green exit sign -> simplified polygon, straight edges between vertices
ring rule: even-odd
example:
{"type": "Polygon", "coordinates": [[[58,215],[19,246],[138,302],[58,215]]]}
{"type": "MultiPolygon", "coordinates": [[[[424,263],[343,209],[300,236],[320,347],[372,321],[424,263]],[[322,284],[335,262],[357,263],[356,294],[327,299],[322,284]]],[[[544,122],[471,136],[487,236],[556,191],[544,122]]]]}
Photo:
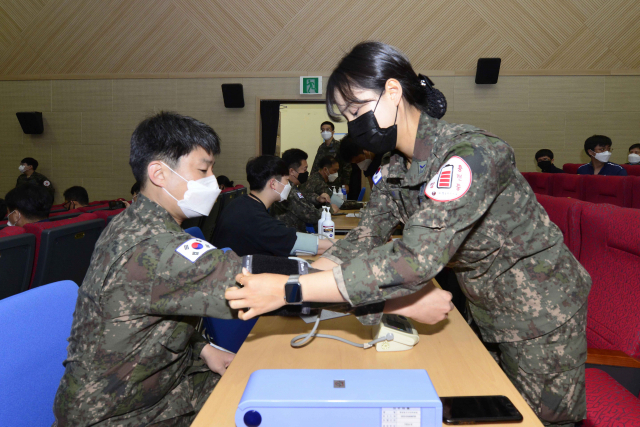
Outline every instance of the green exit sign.
{"type": "Polygon", "coordinates": [[[309,95],[322,94],[322,76],[300,76],[300,94],[309,95]]]}

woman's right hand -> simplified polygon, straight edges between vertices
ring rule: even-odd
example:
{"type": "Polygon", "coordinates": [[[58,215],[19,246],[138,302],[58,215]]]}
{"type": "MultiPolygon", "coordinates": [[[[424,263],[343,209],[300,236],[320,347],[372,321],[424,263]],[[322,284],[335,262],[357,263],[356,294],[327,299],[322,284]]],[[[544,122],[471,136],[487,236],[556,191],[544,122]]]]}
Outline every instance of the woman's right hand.
{"type": "Polygon", "coordinates": [[[273,311],[285,305],[284,295],[284,288],[289,276],[268,273],[255,275],[250,273],[243,267],[243,273],[236,275],[236,281],[243,286],[242,288],[234,287],[228,288],[225,293],[225,297],[229,302],[230,307],[238,310],[238,317],[243,320],[247,320],[262,314],[273,311]],[[240,310],[244,308],[248,308],[247,312],[240,310]]]}

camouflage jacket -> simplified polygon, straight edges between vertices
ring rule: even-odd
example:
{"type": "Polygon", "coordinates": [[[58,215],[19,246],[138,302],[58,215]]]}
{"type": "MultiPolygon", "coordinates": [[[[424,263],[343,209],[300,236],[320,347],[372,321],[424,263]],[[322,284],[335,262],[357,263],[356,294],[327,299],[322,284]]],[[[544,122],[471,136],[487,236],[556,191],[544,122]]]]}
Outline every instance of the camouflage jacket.
{"type": "Polygon", "coordinates": [[[29,176],[25,175],[27,174],[22,174],[18,176],[16,183],[16,187],[24,184],[31,183],[36,183],[45,186],[48,191],[54,196],[55,190],[52,184],[45,175],[44,175],[35,171],[29,176]]]}
{"type": "Polygon", "coordinates": [[[232,312],[224,297],[225,288],[235,284],[235,275],[241,271],[241,259],[232,252],[223,252],[194,242],[186,253],[195,258],[193,262],[177,251],[193,238],[184,232],[166,210],[141,194],[137,201],[111,221],[97,242],[89,269],[78,294],[65,365],[66,369],[55,398],[54,409],[58,427],[94,425],[114,417],[130,415],[133,425],[145,425],[151,420],[157,422],[195,411],[191,403],[187,374],[208,370],[202,363],[196,363],[205,343],[195,330],[200,317],[232,318],[232,312]]]}
{"type": "Polygon", "coordinates": [[[270,210],[272,215],[289,227],[293,227],[300,232],[306,232],[306,228],[305,223],[316,224],[321,217],[321,211],[313,204],[311,200],[305,197],[295,184],[292,184],[291,190],[287,198],[284,202],[277,202],[272,205],[270,210]]]}
{"type": "MultiPolygon", "coordinates": [[[[316,206],[320,206],[317,201],[317,197],[323,193],[325,193],[330,196],[332,196],[333,192],[332,188],[330,187],[330,183],[325,182],[323,178],[319,172],[311,173],[307,181],[300,187],[304,197],[311,200],[316,206]]],[[[334,181],[337,183],[338,180],[334,181]]]]}
{"type": "Polygon", "coordinates": [[[338,177],[335,182],[335,186],[349,185],[352,169],[352,165],[343,160],[340,154],[340,141],[334,139],[331,145],[327,146],[324,142],[318,148],[314,162],[310,172],[310,175],[318,171],[318,161],[329,154],[337,159],[339,164],[338,177]]]}
{"type": "MultiPolygon", "coordinates": [[[[339,264],[333,272],[343,295],[355,306],[378,302],[415,292],[447,265],[453,269],[470,304],[471,311],[486,341],[495,342],[515,341],[537,337],[555,329],[567,321],[587,300],[591,282],[588,274],[564,245],[562,233],[538,203],[532,189],[516,168],[513,149],[504,142],[472,126],[449,124],[423,114],[419,124],[413,158],[409,168],[403,156],[394,151],[388,165],[383,166],[373,179],[377,183],[359,225],[323,255],[339,264]],[[391,232],[398,223],[404,223],[403,238],[387,243],[391,232]]],[[[380,314],[363,319],[369,323],[376,322],[380,314]]]]}

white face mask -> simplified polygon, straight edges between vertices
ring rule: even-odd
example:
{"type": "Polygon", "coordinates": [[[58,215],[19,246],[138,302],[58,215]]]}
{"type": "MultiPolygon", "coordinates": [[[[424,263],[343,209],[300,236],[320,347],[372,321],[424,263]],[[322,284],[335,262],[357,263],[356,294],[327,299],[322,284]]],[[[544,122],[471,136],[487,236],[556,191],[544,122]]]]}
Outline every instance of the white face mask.
{"type": "Polygon", "coordinates": [[[365,171],[368,169],[372,162],[372,159],[366,159],[358,163],[357,162],[357,166],[363,171],[365,171]]]}
{"type": "Polygon", "coordinates": [[[193,218],[201,216],[208,216],[217,198],[221,192],[216,179],[214,175],[197,180],[187,180],[164,163],[163,164],[187,183],[188,188],[184,195],[182,200],[178,200],[164,188],[162,189],[175,200],[187,218],[193,218]]]}
{"type": "Polygon", "coordinates": [[[608,151],[607,151],[600,153],[596,153],[594,157],[595,157],[595,159],[601,162],[606,163],[608,162],[610,158],[612,153],[608,151]]]}
{"type": "Polygon", "coordinates": [[[328,181],[330,182],[334,182],[338,177],[338,172],[331,174],[328,175],[328,181]]]}
{"type": "Polygon", "coordinates": [[[330,139],[332,135],[332,132],[328,131],[322,131],[321,133],[322,139],[326,141],[330,139]]]}
{"type": "Polygon", "coordinates": [[[18,169],[19,169],[20,172],[23,173],[25,172],[26,168],[27,167],[21,164],[18,169]]]}
{"type": "Polygon", "coordinates": [[[292,184],[288,183],[285,185],[280,182],[281,181],[276,180],[277,183],[284,186],[284,188],[282,192],[278,192],[278,191],[274,189],[274,191],[280,195],[280,201],[282,202],[286,200],[287,200],[289,194],[291,189],[291,185],[292,184]]]}
{"type": "Polygon", "coordinates": [[[634,153],[630,153],[628,156],[628,159],[629,163],[633,164],[640,163],[640,155],[634,153]]]}
{"type": "Polygon", "coordinates": [[[17,223],[20,219],[20,214],[18,211],[19,215],[19,216],[15,223],[13,223],[8,219],[10,215],[17,211],[15,210],[11,212],[7,215],[8,222],[7,220],[7,225],[10,226],[16,226],[17,223]]]}

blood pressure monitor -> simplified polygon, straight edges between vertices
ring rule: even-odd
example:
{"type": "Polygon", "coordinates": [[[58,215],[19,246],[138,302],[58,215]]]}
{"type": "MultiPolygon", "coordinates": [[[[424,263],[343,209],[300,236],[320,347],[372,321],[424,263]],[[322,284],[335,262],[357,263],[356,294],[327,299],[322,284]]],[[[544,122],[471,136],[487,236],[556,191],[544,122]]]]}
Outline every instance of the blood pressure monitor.
{"type": "Polygon", "coordinates": [[[401,315],[383,314],[381,322],[373,327],[372,332],[373,339],[383,337],[390,333],[393,334],[393,341],[384,340],[375,344],[377,351],[383,351],[385,352],[410,350],[419,340],[419,336],[416,330],[411,323],[409,319],[401,315]]]}

